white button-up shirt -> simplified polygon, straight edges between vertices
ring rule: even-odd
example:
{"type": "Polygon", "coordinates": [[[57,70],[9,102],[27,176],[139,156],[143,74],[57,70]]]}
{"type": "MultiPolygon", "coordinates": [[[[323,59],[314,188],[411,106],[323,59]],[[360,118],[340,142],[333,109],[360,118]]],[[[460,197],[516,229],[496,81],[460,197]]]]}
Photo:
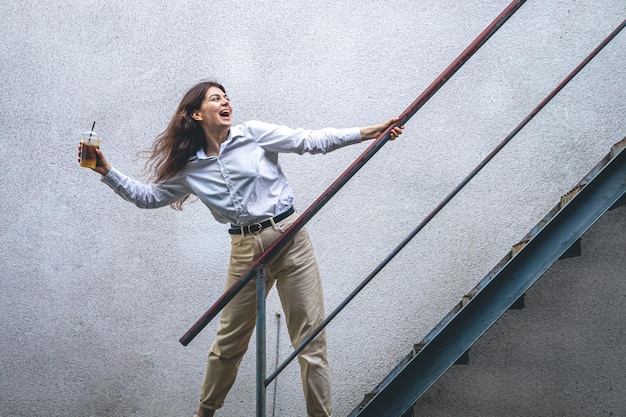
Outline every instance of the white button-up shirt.
{"type": "Polygon", "coordinates": [[[207,156],[202,148],[190,158],[184,170],[171,179],[157,183],[145,184],[130,178],[113,168],[101,179],[123,198],[142,208],[156,208],[171,204],[190,194],[196,195],[210,210],[217,221],[237,225],[246,225],[264,221],[285,211],[293,205],[293,193],[278,162],[278,153],[326,153],[347,145],[361,142],[360,128],[340,129],[329,128],[318,130],[293,129],[257,121],[250,121],[231,127],[228,139],[221,144],[218,156],[207,156]]]}

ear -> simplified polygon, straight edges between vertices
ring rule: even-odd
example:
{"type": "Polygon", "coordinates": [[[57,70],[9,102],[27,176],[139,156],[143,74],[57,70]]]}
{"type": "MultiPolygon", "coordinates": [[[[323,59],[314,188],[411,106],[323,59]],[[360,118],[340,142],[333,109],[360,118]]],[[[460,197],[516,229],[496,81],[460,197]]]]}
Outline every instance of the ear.
{"type": "Polygon", "coordinates": [[[191,115],[192,118],[197,121],[201,121],[202,120],[202,116],[201,115],[200,110],[194,110],[192,114],[191,115]]]}

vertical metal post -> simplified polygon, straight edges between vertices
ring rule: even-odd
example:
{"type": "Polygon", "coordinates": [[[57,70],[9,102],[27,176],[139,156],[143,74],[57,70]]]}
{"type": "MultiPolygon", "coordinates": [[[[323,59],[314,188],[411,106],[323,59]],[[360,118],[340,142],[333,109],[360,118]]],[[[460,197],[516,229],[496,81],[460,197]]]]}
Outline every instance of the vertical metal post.
{"type": "Polygon", "coordinates": [[[256,279],[256,293],[257,307],[256,330],[256,341],[257,339],[256,349],[257,361],[256,359],[257,380],[256,387],[257,391],[256,400],[256,417],[266,417],[266,324],[266,293],[265,266],[263,265],[257,270],[256,279]]]}

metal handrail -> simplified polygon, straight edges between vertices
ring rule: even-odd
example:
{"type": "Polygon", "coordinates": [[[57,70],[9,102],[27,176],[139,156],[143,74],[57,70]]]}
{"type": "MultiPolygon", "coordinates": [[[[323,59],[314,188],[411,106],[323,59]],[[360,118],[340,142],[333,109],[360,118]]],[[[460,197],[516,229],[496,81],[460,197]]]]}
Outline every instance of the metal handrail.
{"type": "MultiPolygon", "coordinates": [[[[465,63],[523,4],[526,0],[514,0],[428,87],[399,117],[398,121],[387,128],[317,200],[256,260],[242,276],[239,281],[227,290],[199,320],[181,337],[180,342],[186,347],[212,319],[256,276],[257,310],[257,417],[265,417],[266,388],[277,376],[330,322],[417,233],[423,226],[419,227],[390,255],[349,296],[290,356],[284,363],[280,365],[270,377],[266,379],[265,336],[266,315],[265,306],[265,265],[278,254],[295,235],[382,147],[390,138],[390,133],[395,127],[404,125],[465,63]]],[[[432,213],[428,221],[437,213],[432,213]]],[[[447,204],[448,200],[439,207],[447,204]]],[[[462,184],[459,189],[466,185],[462,184]]]]}
{"type": "Polygon", "coordinates": [[[256,274],[257,270],[274,258],[278,253],[313,216],[368,162],[383,146],[390,138],[391,131],[396,127],[404,125],[451,77],[523,4],[527,0],[514,0],[431,84],[399,117],[398,121],[387,128],[352,164],[333,184],[314,201],[308,209],[302,213],[294,223],[251,265],[238,282],[229,288],[190,328],[180,339],[180,343],[187,346],[204,327],[217,316],[224,306],[234,298],[256,274]]]}

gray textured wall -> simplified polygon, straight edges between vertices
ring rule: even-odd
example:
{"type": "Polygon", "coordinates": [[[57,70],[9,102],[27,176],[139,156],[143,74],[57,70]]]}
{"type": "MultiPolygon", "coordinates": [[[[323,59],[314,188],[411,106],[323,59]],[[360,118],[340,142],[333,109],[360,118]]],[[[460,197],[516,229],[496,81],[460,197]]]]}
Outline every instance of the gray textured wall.
{"type": "MultiPolygon", "coordinates": [[[[0,227],[0,318],[0,408],[5,416],[75,416],[188,415],[195,408],[207,351],[215,330],[213,323],[185,349],[177,339],[221,294],[228,253],[228,235],[200,204],[191,204],[181,213],[168,209],[142,211],[118,198],[91,172],[76,166],[77,135],[96,121],[109,161],[127,174],[143,179],[138,151],[147,149],[166,124],[185,90],[200,79],[213,77],[226,85],[238,120],[257,119],[298,127],[355,126],[379,122],[402,112],[510,2],[410,1],[310,2],[62,1],[14,1],[0,4],[0,78],[3,88],[0,100],[0,227]]],[[[480,278],[626,133],[626,36],[620,34],[407,248],[328,329],[337,416],[346,415],[416,341],[420,340],[480,278]]],[[[529,1],[411,121],[402,139],[388,144],[308,226],[322,267],[328,311],[338,304],[434,206],[626,17],[624,0],[529,1]]],[[[285,156],[282,161],[303,210],[366,148],[362,144],[324,156],[285,156]]],[[[254,415],[253,347],[222,414],[242,417],[254,415]]],[[[275,416],[291,417],[304,414],[296,365],[279,378],[275,416]]],[[[290,351],[283,324],[278,328],[279,303],[274,292],[269,299],[269,360],[286,357],[290,351]]]]}

